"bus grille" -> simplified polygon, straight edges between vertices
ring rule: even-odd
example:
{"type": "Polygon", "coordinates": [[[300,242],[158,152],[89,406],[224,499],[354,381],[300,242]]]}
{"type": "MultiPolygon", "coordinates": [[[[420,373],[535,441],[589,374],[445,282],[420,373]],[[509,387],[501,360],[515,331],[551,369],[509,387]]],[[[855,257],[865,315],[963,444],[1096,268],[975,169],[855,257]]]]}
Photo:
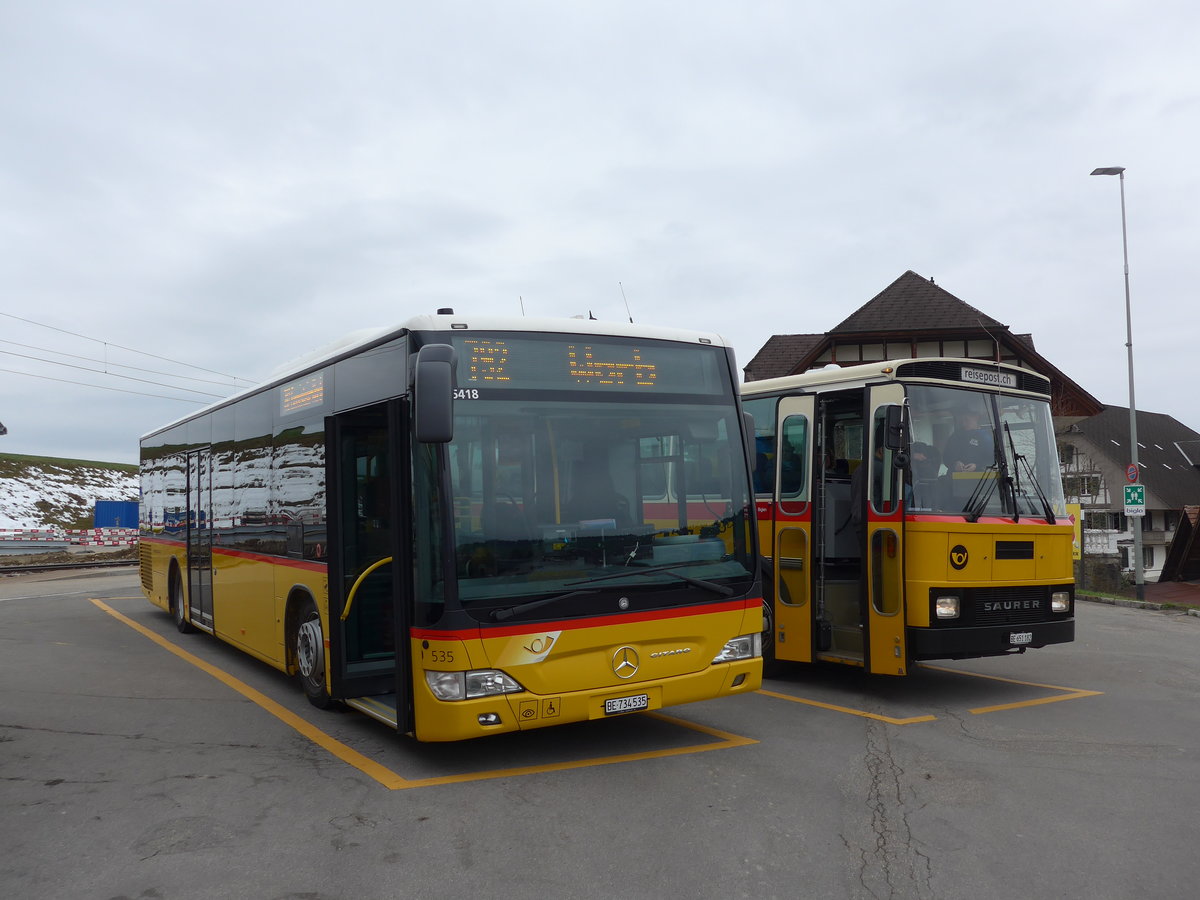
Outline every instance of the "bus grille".
{"type": "Polygon", "coordinates": [[[1043,587],[1018,587],[1014,588],[991,588],[979,589],[974,592],[974,614],[976,625],[994,625],[1030,623],[1050,619],[1050,605],[1047,590],[1043,587]]]}
{"type": "Polygon", "coordinates": [[[996,560],[1034,560],[1034,544],[1033,540],[1025,541],[1011,541],[997,540],[996,545],[996,560]]]}

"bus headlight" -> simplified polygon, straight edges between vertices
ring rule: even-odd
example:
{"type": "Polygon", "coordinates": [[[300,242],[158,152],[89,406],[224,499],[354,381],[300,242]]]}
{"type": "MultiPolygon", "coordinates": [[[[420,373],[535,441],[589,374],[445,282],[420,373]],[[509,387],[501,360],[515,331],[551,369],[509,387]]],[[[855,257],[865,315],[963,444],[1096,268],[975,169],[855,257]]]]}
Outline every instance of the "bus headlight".
{"type": "Polygon", "coordinates": [[[960,613],[960,598],[956,595],[943,595],[935,597],[935,608],[937,619],[950,619],[957,618],[960,613]]]}
{"type": "Polygon", "coordinates": [[[1068,612],[1070,608],[1070,591],[1054,591],[1051,595],[1051,608],[1052,612],[1057,613],[1068,612]]]}
{"type": "Polygon", "coordinates": [[[464,672],[448,672],[426,671],[425,676],[431,691],[440,701],[455,701],[524,691],[523,687],[504,672],[497,670],[476,670],[464,672]]]}
{"type": "Polygon", "coordinates": [[[750,635],[743,635],[728,641],[713,660],[713,664],[760,657],[761,653],[761,632],[750,635]]]}

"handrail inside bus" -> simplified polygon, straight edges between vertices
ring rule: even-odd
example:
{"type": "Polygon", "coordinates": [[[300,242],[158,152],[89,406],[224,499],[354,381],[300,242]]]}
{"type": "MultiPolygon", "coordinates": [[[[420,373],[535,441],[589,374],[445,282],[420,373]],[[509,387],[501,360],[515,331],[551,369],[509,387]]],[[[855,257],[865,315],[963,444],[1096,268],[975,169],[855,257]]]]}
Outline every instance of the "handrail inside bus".
{"type": "Polygon", "coordinates": [[[372,564],[359,575],[352,587],[347,597],[346,603],[340,617],[341,621],[346,621],[350,612],[355,594],[358,589],[367,576],[377,569],[384,565],[392,562],[393,557],[389,556],[378,561],[372,564]]]}

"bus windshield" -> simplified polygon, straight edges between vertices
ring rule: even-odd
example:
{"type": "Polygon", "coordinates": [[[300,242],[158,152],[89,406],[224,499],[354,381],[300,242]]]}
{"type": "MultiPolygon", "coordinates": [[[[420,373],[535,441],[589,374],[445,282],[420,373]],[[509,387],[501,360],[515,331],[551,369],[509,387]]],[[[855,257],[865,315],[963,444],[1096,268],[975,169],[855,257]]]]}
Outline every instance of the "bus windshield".
{"type": "Polygon", "coordinates": [[[458,596],[463,607],[479,621],[602,614],[718,599],[749,590],[753,576],[750,530],[754,521],[737,410],[731,393],[714,396],[610,396],[584,391],[520,391],[519,398],[508,393],[480,391],[457,401],[454,438],[448,449],[453,508],[458,596]]]}
{"type": "Polygon", "coordinates": [[[1051,519],[1065,517],[1065,503],[1050,408],[1045,400],[945,387],[911,385],[907,388],[910,430],[909,511],[962,515],[974,519],[982,515],[1051,519]]]}

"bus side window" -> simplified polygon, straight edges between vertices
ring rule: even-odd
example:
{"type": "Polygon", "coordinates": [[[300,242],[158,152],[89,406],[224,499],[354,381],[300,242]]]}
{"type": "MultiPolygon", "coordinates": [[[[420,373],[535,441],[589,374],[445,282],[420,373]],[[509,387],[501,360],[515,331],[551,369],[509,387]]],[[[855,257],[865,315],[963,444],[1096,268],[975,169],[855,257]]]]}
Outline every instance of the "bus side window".
{"type": "Polygon", "coordinates": [[[806,471],[808,422],[805,416],[790,416],[784,420],[780,443],[780,496],[792,500],[807,501],[807,475],[806,471]]]}

